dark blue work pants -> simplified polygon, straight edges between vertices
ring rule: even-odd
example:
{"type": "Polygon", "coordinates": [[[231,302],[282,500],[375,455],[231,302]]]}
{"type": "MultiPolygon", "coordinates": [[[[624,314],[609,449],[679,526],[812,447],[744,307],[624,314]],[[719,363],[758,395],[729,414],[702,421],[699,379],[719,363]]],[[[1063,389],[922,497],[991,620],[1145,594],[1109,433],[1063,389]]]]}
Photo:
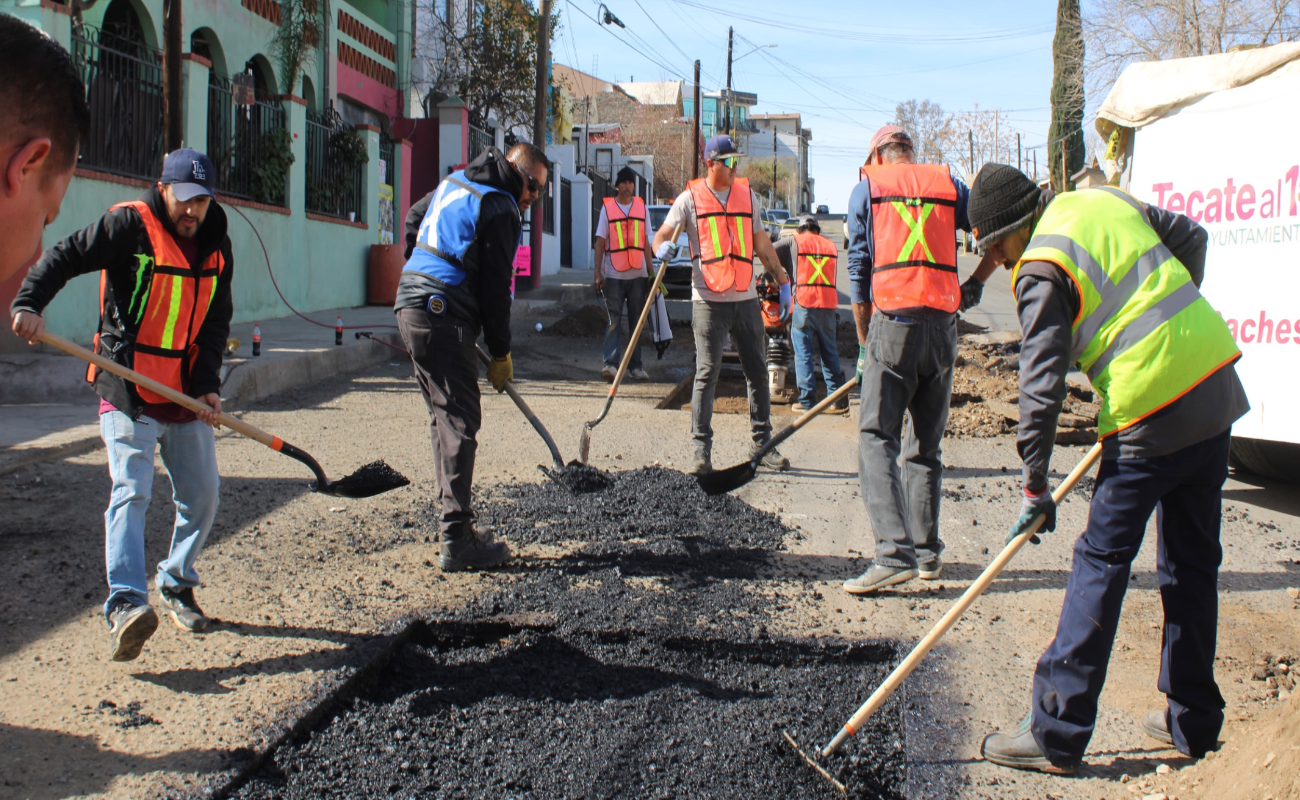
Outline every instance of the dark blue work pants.
{"type": "Polygon", "coordinates": [[[1217,574],[1222,555],[1220,543],[1221,489],[1227,475],[1229,432],[1164,456],[1103,461],[1097,478],[1086,531],[1075,543],[1073,563],[1056,636],[1037,664],[1033,684],[1033,736],[1050,760],[1060,765],[1080,762],[1091,737],[1132,563],[1139,550],[1151,512],[1157,511],[1157,573],[1165,619],[1158,689],[1167,696],[1171,731],[1178,751],[1198,757],[1217,746],[1225,703],[1213,675],[1217,622],[1217,574]]]}

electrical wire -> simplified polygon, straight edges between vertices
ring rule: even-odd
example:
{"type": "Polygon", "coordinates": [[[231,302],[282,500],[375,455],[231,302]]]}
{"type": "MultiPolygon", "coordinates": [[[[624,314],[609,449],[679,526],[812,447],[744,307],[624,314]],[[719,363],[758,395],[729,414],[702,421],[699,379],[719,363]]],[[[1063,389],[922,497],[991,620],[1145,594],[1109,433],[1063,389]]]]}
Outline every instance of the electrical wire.
{"type": "MultiPolygon", "coordinates": [[[[280,298],[293,314],[312,324],[329,329],[337,329],[336,325],[319,322],[308,317],[293,307],[282,292],[274,275],[266,246],[256,226],[236,205],[226,203],[226,207],[233,208],[251,227],[262,249],[272,284],[280,298]]],[[[351,325],[342,327],[347,330],[352,330],[366,328],[391,328],[396,329],[397,325],[351,325]]]]}

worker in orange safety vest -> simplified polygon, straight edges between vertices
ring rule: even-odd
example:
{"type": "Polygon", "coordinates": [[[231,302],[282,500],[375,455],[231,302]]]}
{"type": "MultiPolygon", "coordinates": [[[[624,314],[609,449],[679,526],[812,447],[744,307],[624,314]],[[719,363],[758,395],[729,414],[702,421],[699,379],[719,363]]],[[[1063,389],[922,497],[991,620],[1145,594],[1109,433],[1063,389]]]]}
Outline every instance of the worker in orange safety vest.
{"type": "MultiPolygon", "coordinates": [[[[820,224],[814,216],[804,214],[794,235],[782,238],[773,244],[783,266],[794,273],[792,338],[798,395],[791,409],[799,413],[815,405],[815,361],[820,356],[827,395],[843,385],[845,378],[836,349],[837,309],[840,301],[837,283],[838,251],[836,245],[821,234],[820,224]]],[[[827,412],[845,414],[848,410],[848,400],[846,396],[827,412]]]]}
{"type": "Polygon", "coordinates": [[[231,281],[233,264],[226,214],[215,200],[215,167],[205,154],[187,148],[166,155],[160,180],[138,200],[115,205],[100,220],[49,248],[31,269],[12,305],[14,333],[32,342],[44,331],[43,311],[70,279],[93,271],[100,274],[100,315],[94,344],[97,353],[212,407],[199,414],[109,373],[93,368],[87,375],[99,397],[99,420],[113,486],[104,525],[109,597],[103,609],[110,628],[110,660],[133,661],[158,625],[158,614],[149,603],[144,532],[158,450],[171,480],[176,510],[170,553],[157,567],[155,582],[161,605],[181,630],[203,631],[208,623],[193,594],[200,581],[194,566],[216,517],[219,483],[214,434],[221,408],[219,371],[227,344],[232,313],[231,281]]]}
{"type": "MultiPolygon", "coordinates": [[[[603,350],[602,379],[612,383],[622,359],[622,319],[626,314],[629,338],[646,302],[648,269],[652,259],[647,228],[647,214],[644,200],[634,194],[639,175],[629,167],[623,167],[617,174],[615,181],[616,196],[604,199],[595,231],[594,251],[597,265],[594,271],[594,288],[604,297],[608,318],[603,350]]],[[[626,342],[633,350],[628,369],[628,376],[636,380],[649,380],[650,376],[643,367],[640,342],[626,342]]]]}
{"type": "MultiPolygon", "coordinates": [[[[712,409],[715,390],[721,370],[724,344],[729,334],[740,359],[747,385],[753,454],[771,438],[770,403],[766,361],[763,353],[764,331],[754,277],[754,257],[758,257],[780,286],[783,315],[788,317],[790,305],[790,278],[782,267],[758,216],[760,202],[745,179],[734,175],[740,156],[730,135],[710,137],[704,148],[707,176],[695,180],[676,198],[662,226],[656,231],[652,248],[659,259],[673,259],[677,243],[670,240],[679,225],[687,232],[692,252],[692,322],[696,345],[696,370],[692,401],[692,434],[695,453],[691,471],[697,475],[711,471],[712,409]]],[[[777,470],[789,469],[789,462],[773,447],[764,455],[763,464],[777,470]]]]}
{"type": "Polygon", "coordinates": [[[942,568],[938,518],[943,467],[940,446],[947,421],[957,343],[956,313],[978,303],[984,282],[997,265],[986,256],[968,281],[959,284],[955,230],[971,230],[967,217],[968,187],[944,165],[916,164],[912,140],[902,128],[888,124],[873,136],[862,180],[851,193],[846,221],[851,299],[860,346],[857,370],[860,379],[859,466],[860,489],[876,540],[873,563],[866,573],[843,584],[847,593],[865,594],[919,577],[925,581],[939,578],[942,568]],[[910,413],[907,442],[902,441],[903,416],[910,413]]]}

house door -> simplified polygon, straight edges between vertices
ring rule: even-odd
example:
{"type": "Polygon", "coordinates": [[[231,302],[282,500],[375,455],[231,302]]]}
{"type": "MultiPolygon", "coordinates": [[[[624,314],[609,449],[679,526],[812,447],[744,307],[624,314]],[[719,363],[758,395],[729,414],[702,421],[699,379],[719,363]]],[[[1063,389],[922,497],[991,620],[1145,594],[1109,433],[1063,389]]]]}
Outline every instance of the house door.
{"type": "Polygon", "coordinates": [[[573,263],[572,221],[572,189],[570,180],[561,178],[561,191],[560,206],[561,210],[560,227],[560,264],[564,267],[572,267],[573,263]]]}

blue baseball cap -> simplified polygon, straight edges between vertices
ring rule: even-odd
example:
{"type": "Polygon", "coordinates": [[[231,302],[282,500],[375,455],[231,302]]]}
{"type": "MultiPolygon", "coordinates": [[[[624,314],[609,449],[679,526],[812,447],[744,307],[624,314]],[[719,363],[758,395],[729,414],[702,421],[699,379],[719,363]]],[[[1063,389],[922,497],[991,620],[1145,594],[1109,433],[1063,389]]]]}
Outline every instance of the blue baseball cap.
{"type": "Polygon", "coordinates": [[[204,153],[190,148],[181,148],[168,154],[164,161],[160,183],[172,186],[173,193],[177,200],[186,201],[201,195],[215,197],[215,170],[211,161],[204,153]]]}
{"type": "Polygon", "coordinates": [[[704,152],[704,156],[706,160],[718,160],[728,155],[740,155],[733,140],[729,135],[719,134],[708,139],[705,145],[704,152]]]}

